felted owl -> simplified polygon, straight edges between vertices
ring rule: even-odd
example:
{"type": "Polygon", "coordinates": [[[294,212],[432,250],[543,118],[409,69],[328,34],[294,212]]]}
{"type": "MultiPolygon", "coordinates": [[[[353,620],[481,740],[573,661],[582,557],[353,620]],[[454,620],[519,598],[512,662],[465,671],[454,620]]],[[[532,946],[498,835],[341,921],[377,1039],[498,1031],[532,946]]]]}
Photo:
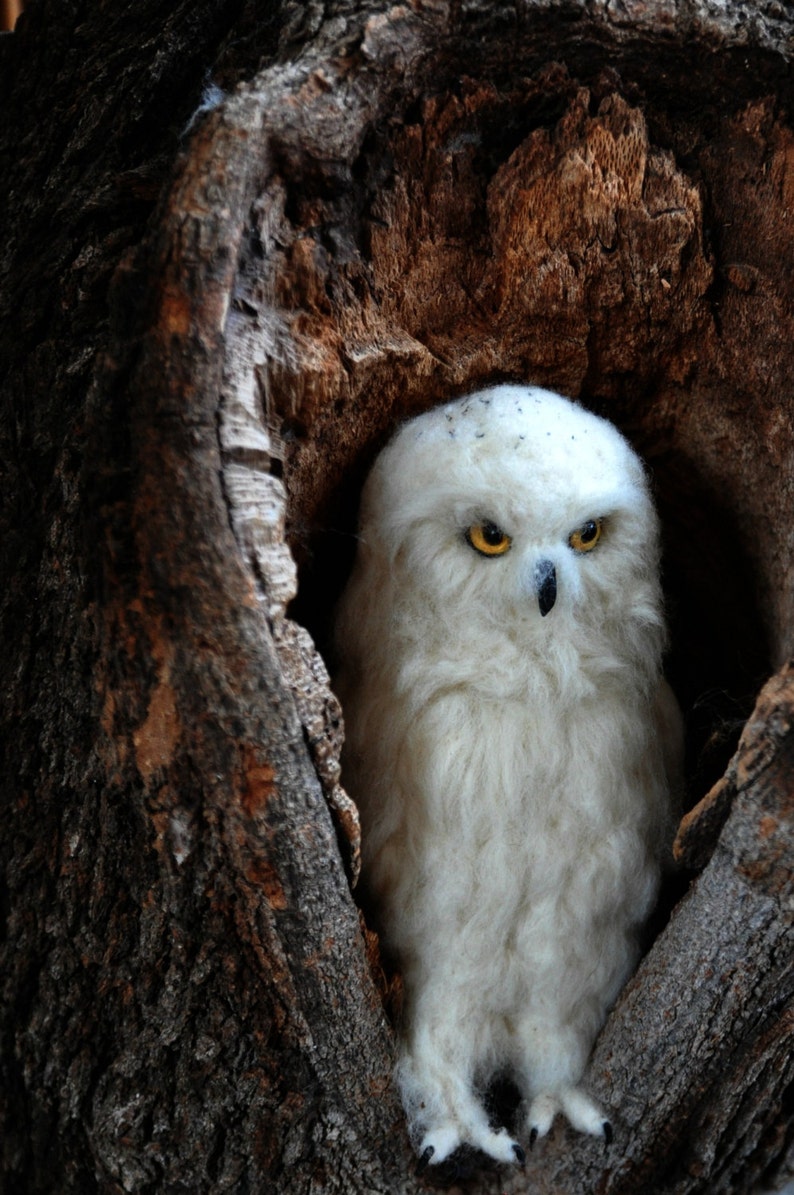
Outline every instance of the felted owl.
{"type": "Polygon", "coordinates": [[[441,1162],[466,1143],[503,1162],[524,1162],[524,1147],[547,1133],[558,1111],[578,1130],[612,1140],[611,1121],[580,1084],[595,1037],[638,957],[638,934],[653,906],[669,841],[681,754],[681,717],[661,670],[666,635],[660,586],[658,525],[642,463],[614,426],[557,394],[531,386],[504,385],[471,394],[404,423],[374,464],[363,491],[356,561],[337,613],[337,685],[346,724],[342,779],[361,809],[363,877],[386,949],[402,972],[405,997],[396,1075],[420,1165],[441,1162]],[[515,1136],[490,1121],[482,1099],[494,1075],[511,1075],[524,1100],[526,1128],[515,1136]]]}

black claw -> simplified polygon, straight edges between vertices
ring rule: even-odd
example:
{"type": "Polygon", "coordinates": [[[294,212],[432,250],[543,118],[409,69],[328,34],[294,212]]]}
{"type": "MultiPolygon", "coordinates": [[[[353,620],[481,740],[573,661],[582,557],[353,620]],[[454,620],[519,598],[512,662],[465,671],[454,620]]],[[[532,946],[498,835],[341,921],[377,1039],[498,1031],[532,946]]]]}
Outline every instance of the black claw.
{"type": "Polygon", "coordinates": [[[423,1152],[416,1166],[416,1174],[419,1175],[426,1169],[432,1158],[435,1152],[435,1148],[431,1145],[428,1145],[423,1152]]]}
{"type": "Polygon", "coordinates": [[[526,1164],[526,1155],[524,1150],[519,1143],[512,1143],[512,1149],[519,1167],[525,1168],[526,1164]]]}
{"type": "Polygon", "coordinates": [[[613,1128],[609,1121],[605,1120],[602,1125],[602,1129],[605,1143],[607,1147],[611,1144],[614,1138],[613,1128]]]}
{"type": "Polygon", "coordinates": [[[538,1135],[538,1129],[535,1127],[533,1127],[530,1133],[529,1140],[529,1148],[531,1152],[534,1148],[535,1142],[537,1141],[538,1135]]]}

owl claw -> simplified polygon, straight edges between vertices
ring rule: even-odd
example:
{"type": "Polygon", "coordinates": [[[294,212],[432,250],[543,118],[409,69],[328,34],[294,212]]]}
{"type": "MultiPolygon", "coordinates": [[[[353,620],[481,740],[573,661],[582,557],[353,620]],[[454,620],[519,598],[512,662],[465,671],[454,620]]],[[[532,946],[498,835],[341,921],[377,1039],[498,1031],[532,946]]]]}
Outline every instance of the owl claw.
{"type": "Polygon", "coordinates": [[[464,1141],[458,1126],[450,1121],[431,1126],[423,1137],[418,1147],[420,1174],[431,1162],[435,1166],[446,1161],[464,1141]]]}
{"type": "Polygon", "coordinates": [[[544,1093],[534,1099],[529,1111],[529,1123],[531,1127],[530,1136],[530,1148],[532,1148],[539,1137],[544,1137],[549,1131],[555,1116],[560,1109],[560,1102],[556,1094],[544,1093]]]}
{"type": "Polygon", "coordinates": [[[476,1125],[470,1125],[468,1131],[462,1132],[448,1124],[426,1136],[420,1148],[422,1151],[417,1161],[415,1174],[421,1175],[431,1163],[435,1166],[445,1162],[462,1145],[468,1145],[480,1150],[499,1162],[504,1163],[517,1162],[522,1169],[526,1164],[526,1155],[520,1144],[511,1140],[504,1129],[497,1132],[485,1130],[476,1125]],[[435,1144],[427,1142],[427,1136],[434,1136],[435,1144]]]}
{"type": "Polygon", "coordinates": [[[433,1145],[428,1145],[423,1152],[417,1163],[415,1172],[417,1176],[422,1174],[429,1164],[435,1152],[433,1145]]]}
{"type": "Polygon", "coordinates": [[[602,1138],[607,1147],[612,1142],[614,1135],[611,1123],[591,1097],[579,1087],[567,1087],[552,1093],[542,1093],[533,1100],[528,1117],[530,1129],[529,1146],[531,1150],[538,1138],[547,1134],[557,1113],[562,1112],[575,1130],[602,1138]]]}
{"type": "Polygon", "coordinates": [[[573,1087],[561,1090],[561,1109],[573,1127],[579,1131],[598,1137],[602,1137],[608,1145],[612,1138],[612,1126],[597,1103],[581,1088],[573,1087]]]}

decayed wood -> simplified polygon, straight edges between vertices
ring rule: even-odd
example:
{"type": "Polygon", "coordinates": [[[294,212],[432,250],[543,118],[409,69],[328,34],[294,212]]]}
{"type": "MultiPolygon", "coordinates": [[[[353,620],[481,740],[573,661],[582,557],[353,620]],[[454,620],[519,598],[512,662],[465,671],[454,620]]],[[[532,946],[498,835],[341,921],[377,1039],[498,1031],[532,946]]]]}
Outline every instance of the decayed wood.
{"type": "MultiPolygon", "coordinates": [[[[253,72],[273,51],[273,18],[250,9],[221,30],[211,4],[177,8],[162,39],[154,5],[137,54],[161,52],[193,83],[194,107],[216,46],[222,90],[182,123],[182,155],[141,246],[117,270],[108,315],[107,277],[140,232],[177,141],[149,132],[153,162],[133,170],[119,137],[84,177],[62,166],[66,235],[36,267],[47,280],[80,277],[59,317],[39,318],[25,280],[26,226],[12,209],[5,261],[8,412],[2,429],[15,473],[3,503],[4,551],[24,551],[3,601],[10,664],[3,727],[13,727],[4,782],[3,1175],[20,1189],[411,1191],[451,1175],[415,1177],[389,1076],[390,1045],[348,881],[356,874],[357,822],[338,778],[339,715],[316,644],[327,646],[327,616],[349,560],[356,492],[366,465],[396,419],[486,378],[527,377],[575,394],[620,422],[651,462],[665,521],[674,633],[671,669],[687,708],[705,689],[722,688],[740,706],[792,649],[792,426],[787,414],[794,357],[790,216],[794,147],[785,104],[792,21],[778,6],[501,4],[366,6],[283,5],[280,51],[272,66],[253,72]],[[28,391],[54,395],[35,420],[24,402],[28,391]],[[108,200],[108,178],[128,196],[127,207],[108,200]],[[39,577],[39,615],[25,597],[39,577]]],[[[609,1155],[559,1126],[521,1175],[471,1165],[470,1191],[739,1191],[784,1160],[791,1135],[791,676],[784,670],[765,689],[723,786],[719,845],[704,813],[686,832],[703,867],[610,1018],[589,1071],[594,1090],[614,1111],[619,1131],[609,1155]]],[[[715,724],[694,708],[695,799],[717,778],[726,752],[709,755],[715,724]]],[[[71,162],[101,140],[100,108],[86,103],[71,162]]],[[[158,130],[162,109],[123,71],[113,86],[148,110],[158,130]]],[[[120,47],[89,3],[96,58],[120,47]]],[[[92,72],[64,79],[62,104],[76,103],[92,72]]],[[[46,45],[46,22],[33,15],[21,46],[46,45]]],[[[34,114],[19,138],[35,180],[34,114]]],[[[52,10],[53,40],[70,29],[52,10]]]]}

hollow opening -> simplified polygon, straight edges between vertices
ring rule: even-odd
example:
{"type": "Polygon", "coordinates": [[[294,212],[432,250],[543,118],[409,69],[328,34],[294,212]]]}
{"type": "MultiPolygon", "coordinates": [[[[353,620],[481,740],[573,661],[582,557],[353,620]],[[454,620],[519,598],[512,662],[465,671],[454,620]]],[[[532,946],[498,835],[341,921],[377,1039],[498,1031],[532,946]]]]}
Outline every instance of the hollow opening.
{"type": "Polygon", "coordinates": [[[299,565],[300,589],[289,613],[306,626],[328,658],[330,614],[352,563],[358,495],[371,460],[400,420],[465,391],[504,379],[533,382],[562,392],[617,423],[650,467],[664,530],[664,577],[672,639],[667,670],[687,719],[691,804],[722,774],[761,683],[791,650],[794,346],[794,256],[789,229],[794,217],[794,136],[772,100],[744,95],[722,109],[671,110],[609,72],[582,81],[557,64],[501,86],[473,78],[409,103],[366,139],[344,182],[297,185],[288,210],[292,240],[283,255],[277,293],[288,318],[293,348],[268,380],[283,442],[290,545],[299,565]]]}

